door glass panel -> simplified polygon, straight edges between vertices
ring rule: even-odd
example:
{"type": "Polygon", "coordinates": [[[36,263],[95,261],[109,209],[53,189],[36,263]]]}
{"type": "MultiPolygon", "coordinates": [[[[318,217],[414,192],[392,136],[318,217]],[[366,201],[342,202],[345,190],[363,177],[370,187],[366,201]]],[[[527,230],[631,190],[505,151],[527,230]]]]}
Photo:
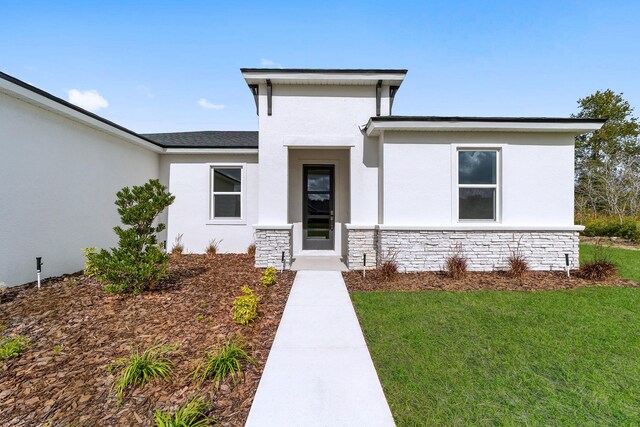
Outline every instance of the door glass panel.
{"type": "Polygon", "coordinates": [[[307,191],[323,191],[330,192],[330,178],[329,171],[315,170],[308,170],[307,187],[307,191]]]}
{"type": "Polygon", "coordinates": [[[320,193],[318,194],[308,194],[308,199],[307,203],[308,215],[314,215],[323,214],[327,215],[330,214],[330,193],[320,193]]]}
{"type": "Polygon", "coordinates": [[[307,238],[312,239],[330,239],[330,222],[329,218],[323,217],[319,218],[309,217],[307,223],[307,238]]]}

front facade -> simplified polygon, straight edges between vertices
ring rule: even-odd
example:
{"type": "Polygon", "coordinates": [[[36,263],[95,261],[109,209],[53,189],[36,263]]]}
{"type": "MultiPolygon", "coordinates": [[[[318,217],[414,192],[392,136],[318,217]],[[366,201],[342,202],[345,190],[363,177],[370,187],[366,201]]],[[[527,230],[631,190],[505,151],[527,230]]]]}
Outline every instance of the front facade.
{"type": "MultiPolygon", "coordinates": [[[[289,268],[296,256],[340,256],[350,269],[372,268],[388,259],[394,259],[402,271],[442,270],[447,256],[462,249],[474,270],[502,269],[511,251],[518,250],[526,256],[532,268],[543,270],[564,269],[567,255],[572,268],[578,266],[578,230],[573,220],[574,136],[599,129],[604,121],[579,119],[392,116],[393,101],[407,70],[324,70],[242,69],[242,73],[256,104],[259,132],[199,132],[139,135],[129,131],[123,144],[136,144],[151,166],[146,171],[119,173],[132,182],[114,184],[135,185],[145,181],[139,174],[160,179],[177,198],[166,214],[167,230],[163,237],[169,249],[179,235],[187,252],[203,253],[209,241],[217,240],[221,252],[245,252],[249,245],[256,244],[256,265],[289,268]]],[[[105,241],[97,237],[83,246],[103,246],[105,241]]],[[[49,141],[50,150],[67,142],[49,141]]]]}

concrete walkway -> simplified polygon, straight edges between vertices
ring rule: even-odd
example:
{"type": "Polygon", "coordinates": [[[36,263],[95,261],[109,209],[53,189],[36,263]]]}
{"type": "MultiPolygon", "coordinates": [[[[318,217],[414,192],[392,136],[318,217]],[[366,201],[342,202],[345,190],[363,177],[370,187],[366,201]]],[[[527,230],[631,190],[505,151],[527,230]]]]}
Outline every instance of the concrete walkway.
{"type": "Polygon", "coordinates": [[[279,426],[393,426],[394,422],[379,381],[341,274],[336,271],[299,271],[296,277],[246,424],[250,427],[279,426]]]}

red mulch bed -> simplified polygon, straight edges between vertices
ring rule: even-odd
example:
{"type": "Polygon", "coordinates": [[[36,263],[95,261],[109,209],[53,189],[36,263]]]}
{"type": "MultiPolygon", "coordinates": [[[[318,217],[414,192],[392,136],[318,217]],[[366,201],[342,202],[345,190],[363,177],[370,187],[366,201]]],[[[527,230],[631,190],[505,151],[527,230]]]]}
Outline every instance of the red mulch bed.
{"type": "Polygon", "coordinates": [[[241,426],[245,422],[295,275],[291,272],[278,273],[278,284],[268,288],[259,285],[261,270],[253,268],[253,258],[246,255],[223,254],[214,256],[188,255],[172,258],[170,264],[171,278],[164,284],[139,296],[107,296],[96,281],[79,274],[46,281],[39,291],[32,284],[6,290],[0,303],[0,325],[7,327],[0,335],[21,334],[31,340],[32,346],[21,355],[0,365],[0,425],[31,426],[40,424],[121,426],[152,425],[154,409],[173,409],[196,395],[214,403],[210,413],[222,426],[241,426]],[[180,353],[171,357],[176,364],[173,380],[155,382],[129,392],[120,406],[109,394],[114,377],[106,367],[117,358],[128,356],[132,344],[143,349],[157,341],[164,344],[180,343],[180,353]],[[245,367],[245,379],[235,386],[228,380],[216,392],[208,382],[198,386],[188,377],[204,351],[212,348],[219,340],[236,335],[244,336],[258,365],[245,367]],[[243,285],[249,285],[261,298],[259,307],[260,317],[252,327],[236,325],[232,320],[231,305],[243,285]]]}
{"type": "Polygon", "coordinates": [[[544,290],[567,289],[589,286],[617,286],[636,287],[640,285],[634,281],[617,277],[601,282],[590,281],[577,277],[577,271],[573,271],[569,279],[564,272],[545,272],[537,271],[529,272],[522,278],[512,278],[504,272],[469,272],[466,277],[457,280],[448,277],[441,272],[397,273],[393,279],[385,280],[379,271],[367,271],[366,278],[362,278],[362,271],[353,271],[342,273],[350,292],[357,291],[413,291],[436,290],[461,291],[490,290],[506,290],[535,291],[544,290]]]}

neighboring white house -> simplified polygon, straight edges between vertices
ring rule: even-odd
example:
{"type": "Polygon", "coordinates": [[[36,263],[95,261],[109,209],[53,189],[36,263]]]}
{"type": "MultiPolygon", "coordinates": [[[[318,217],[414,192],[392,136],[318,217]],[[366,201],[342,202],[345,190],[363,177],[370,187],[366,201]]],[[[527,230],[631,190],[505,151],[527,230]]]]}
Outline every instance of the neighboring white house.
{"type": "Polygon", "coordinates": [[[392,256],[405,271],[440,270],[455,247],[462,247],[474,270],[502,269],[510,252],[519,247],[535,270],[564,269],[567,254],[573,268],[578,265],[578,227],[573,221],[574,136],[600,129],[604,119],[392,116],[393,101],[407,70],[241,69],[258,109],[259,132],[188,132],[139,135],[0,72],[0,243],[0,280],[13,285],[34,280],[35,256],[43,256],[45,276],[53,276],[82,269],[82,246],[108,247],[116,242],[111,228],[119,221],[113,201],[116,190],[158,177],[177,198],[166,214],[167,230],[163,237],[169,247],[179,234],[187,252],[202,253],[211,239],[218,239],[222,252],[243,252],[255,242],[257,266],[290,264],[299,255],[341,255],[350,269],[367,268],[392,256]]]}

